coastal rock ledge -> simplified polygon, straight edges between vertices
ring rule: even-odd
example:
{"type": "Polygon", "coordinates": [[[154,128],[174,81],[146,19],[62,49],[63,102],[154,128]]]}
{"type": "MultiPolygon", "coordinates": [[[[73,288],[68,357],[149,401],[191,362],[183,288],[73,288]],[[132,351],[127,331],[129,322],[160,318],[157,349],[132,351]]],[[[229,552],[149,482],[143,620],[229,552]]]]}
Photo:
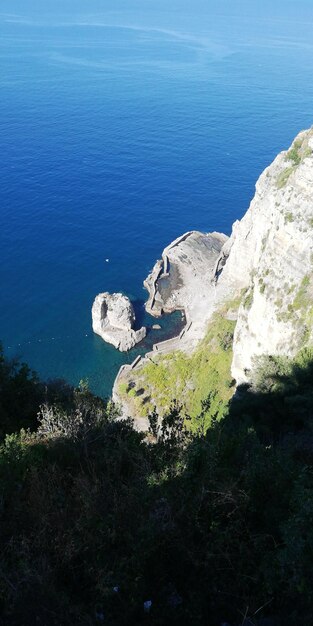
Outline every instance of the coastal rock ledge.
{"type": "Polygon", "coordinates": [[[135,318],[135,313],[132,305],[128,297],[120,293],[109,294],[107,291],[96,296],[92,308],[92,325],[93,331],[101,337],[105,341],[111,344],[120,351],[128,351],[143,339],[146,335],[146,328],[143,327],[138,330],[134,330],[135,318]]]}

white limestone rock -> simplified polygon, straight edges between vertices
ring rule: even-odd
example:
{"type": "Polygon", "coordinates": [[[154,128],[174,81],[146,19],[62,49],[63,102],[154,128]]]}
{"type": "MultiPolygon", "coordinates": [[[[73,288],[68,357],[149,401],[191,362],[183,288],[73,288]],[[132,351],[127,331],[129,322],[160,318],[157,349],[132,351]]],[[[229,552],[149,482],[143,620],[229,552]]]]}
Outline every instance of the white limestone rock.
{"type": "Polygon", "coordinates": [[[217,298],[222,291],[232,294],[241,292],[242,296],[234,338],[232,373],[238,384],[249,379],[255,357],[262,354],[283,355],[292,356],[305,345],[312,345],[313,339],[313,136],[313,129],[302,132],[296,137],[290,149],[279,154],[274,161],[261,175],[256,185],[256,193],[247,212],[240,222],[234,223],[232,235],[222,249],[223,267],[216,278],[217,298]]]}
{"type": "Polygon", "coordinates": [[[209,233],[202,233],[198,231],[189,231],[176,239],[164,249],[161,260],[157,261],[152,271],[144,281],[144,285],[149,293],[149,298],[146,304],[146,310],[155,317],[159,317],[164,313],[169,313],[176,310],[183,309],[187,315],[189,321],[195,322],[206,318],[210,303],[214,301],[214,289],[212,283],[212,273],[223,246],[227,240],[226,235],[217,232],[209,233]]]}
{"type": "Polygon", "coordinates": [[[121,351],[128,351],[143,339],[147,335],[145,326],[136,332],[133,328],[135,321],[135,313],[129,298],[120,293],[109,294],[107,291],[96,296],[92,309],[92,326],[95,333],[101,336],[103,340],[111,344],[121,351]]]}

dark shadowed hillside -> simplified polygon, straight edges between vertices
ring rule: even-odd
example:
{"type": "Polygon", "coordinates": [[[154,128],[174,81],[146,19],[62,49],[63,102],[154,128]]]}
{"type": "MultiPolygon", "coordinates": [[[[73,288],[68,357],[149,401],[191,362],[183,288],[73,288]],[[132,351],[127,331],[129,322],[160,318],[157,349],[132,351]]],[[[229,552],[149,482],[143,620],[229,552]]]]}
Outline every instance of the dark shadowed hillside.
{"type": "Polygon", "coordinates": [[[156,421],[152,415],[149,442],[131,428],[131,422],[116,422],[113,407],[90,394],[85,385],[73,391],[59,384],[45,388],[52,398],[41,406],[37,430],[18,430],[31,415],[29,404],[16,404],[16,376],[19,371],[28,397],[33,399],[33,415],[38,411],[38,381],[23,368],[2,362],[2,388],[5,392],[2,430],[13,431],[8,425],[8,415],[14,415],[14,432],[4,438],[0,452],[0,480],[1,492],[0,623],[7,626],[106,624],[113,626],[149,624],[203,625],[240,624],[297,626],[301,623],[310,624],[313,607],[312,587],[313,439],[312,353],[302,352],[295,360],[269,358],[261,360],[252,386],[239,389],[223,420],[215,423],[206,432],[204,418],[207,407],[199,414],[197,431],[191,435],[186,429],[177,405],[164,420],[161,432],[155,433],[156,421]],[[143,611],[146,600],[152,602],[149,612],[143,611]]]}

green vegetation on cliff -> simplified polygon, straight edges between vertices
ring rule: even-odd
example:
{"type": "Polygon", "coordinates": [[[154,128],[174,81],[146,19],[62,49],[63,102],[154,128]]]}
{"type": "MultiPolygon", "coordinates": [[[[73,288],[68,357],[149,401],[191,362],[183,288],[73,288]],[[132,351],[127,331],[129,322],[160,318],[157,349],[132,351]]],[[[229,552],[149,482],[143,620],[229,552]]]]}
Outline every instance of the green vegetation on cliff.
{"type": "Polygon", "coordinates": [[[301,337],[302,346],[311,342],[313,321],[313,307],[312,303],[313,287],[312,277],[309,274],[304,276],[297,290],[295,284],[289,290],[288,295],[293,296],[287,305],[283,305],[283,301],[281,301],[277,315],[278,321],[292,322],[295,333],[301,337]]]}
{"type": "Polygon", "coordinates": [[[198,417],[202,410],[206,400],[210,395],[210,403],[206,404],[205,414],[206,428],[210,425],[212,419],[221,419],[232,395],[233,391],[230,369],[232,357],[232,345],[235,322],[226,319],[224,310],[215,314],[210,323],[206,336],[190,356],[180,350],[167,355],[156,356],[147,364],[130,374],[127,383],[123,382],[119,388],[119,393],[129,402],[133,402],[134,411],[143,416],[148,415],[156,408],[159,415],[163,416],[170,408],[173,402],[177,401],[181,407],[182,413],[189,418],[188,422],[191,430],[195,431],[198,427],[198,417]]]}
{"type": "Polygon", "coordinates": [[[307,136],[300,140],[295,140],[292,146],[286,154],[285,159],[293,164],[292,166],[289,166],[281,171],[277,179],[276,184],[278,189],[283,188],[287,183],[290,176],[295,170],[303,160],[312,154],[312,150],[308,145],[308,138],[307,136]]]}

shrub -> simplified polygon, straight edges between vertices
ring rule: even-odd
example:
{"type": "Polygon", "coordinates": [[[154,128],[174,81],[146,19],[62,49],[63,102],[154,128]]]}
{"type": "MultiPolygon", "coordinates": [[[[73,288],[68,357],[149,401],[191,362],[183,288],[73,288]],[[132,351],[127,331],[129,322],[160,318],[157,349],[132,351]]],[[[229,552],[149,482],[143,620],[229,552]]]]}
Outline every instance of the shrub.
{"type": "Polygon", "coordinates": [[[287,159],[292,160],[295,166],[296,166],[300,164],[301,160],[301,156],[299,152],[300,148],[301,148],[302,142],[300,141],[295,141],[292,147],[287,153],[287,159]]]}
{"type": "MultiPolygon", "coordinates": [[[[48,425],[43,434],[26,432],[8,435],[0,447],[1,526],[0,545],[0,621],[7,626],[42,624],[49,626],[94,625],[105,620],[111,626],[138,626],[148,621],[153,626],[170,623],[175,626],[229,623],[233,626],[243,622],[243,618],[259,626],[269,620],[289,626],[311,623],[313,607],[312,580],[313,449],[312,440],[313,392],[313,350],[305,349],[294,360],[264,356],[259,362],[254,385],[240,388],[220,421],[215,406],[222,389],[217,386],[202,401],[195,429],[191,432],[178,403],[174,403],[161,422],[155,412],[151,417],[151,433],[149,442],[133,429],[130,421],[114,421],[114,409],[91,395],[87,388],[75,391],[66,409],[46,404],[42,411],[42,421],[48,425]],[[148,616],[144,611],[143,601],[152,599],[152,609],[148,616]],[[73,419],[74,436],[67,431],[67,418],[73,419]],[[77,411],[84,417],[76,430],[77,411]]],[[[217,318],[209,331],[200,356],[207,359],[209,347],[225,359],[232,354],[229,347],[223,352],[221,345],[230,328],[224,318],[217,318]]]]}
{"type": "Polygon", "coordinates": [[[292,167],[285,168],[278,176],[276,183],[277,188],[280,189],[284,187],[287,183],[290,176],[293,172],[294,170],[294,166],[290,166],[292,167]]]}
{"type": "Polygon", "coordinates": [[[253,301],[254,294],[254,290],[251,286],[248,292],[243,301],[243,306],[244,308],[249,310],[251,308],[253,301]]]}

